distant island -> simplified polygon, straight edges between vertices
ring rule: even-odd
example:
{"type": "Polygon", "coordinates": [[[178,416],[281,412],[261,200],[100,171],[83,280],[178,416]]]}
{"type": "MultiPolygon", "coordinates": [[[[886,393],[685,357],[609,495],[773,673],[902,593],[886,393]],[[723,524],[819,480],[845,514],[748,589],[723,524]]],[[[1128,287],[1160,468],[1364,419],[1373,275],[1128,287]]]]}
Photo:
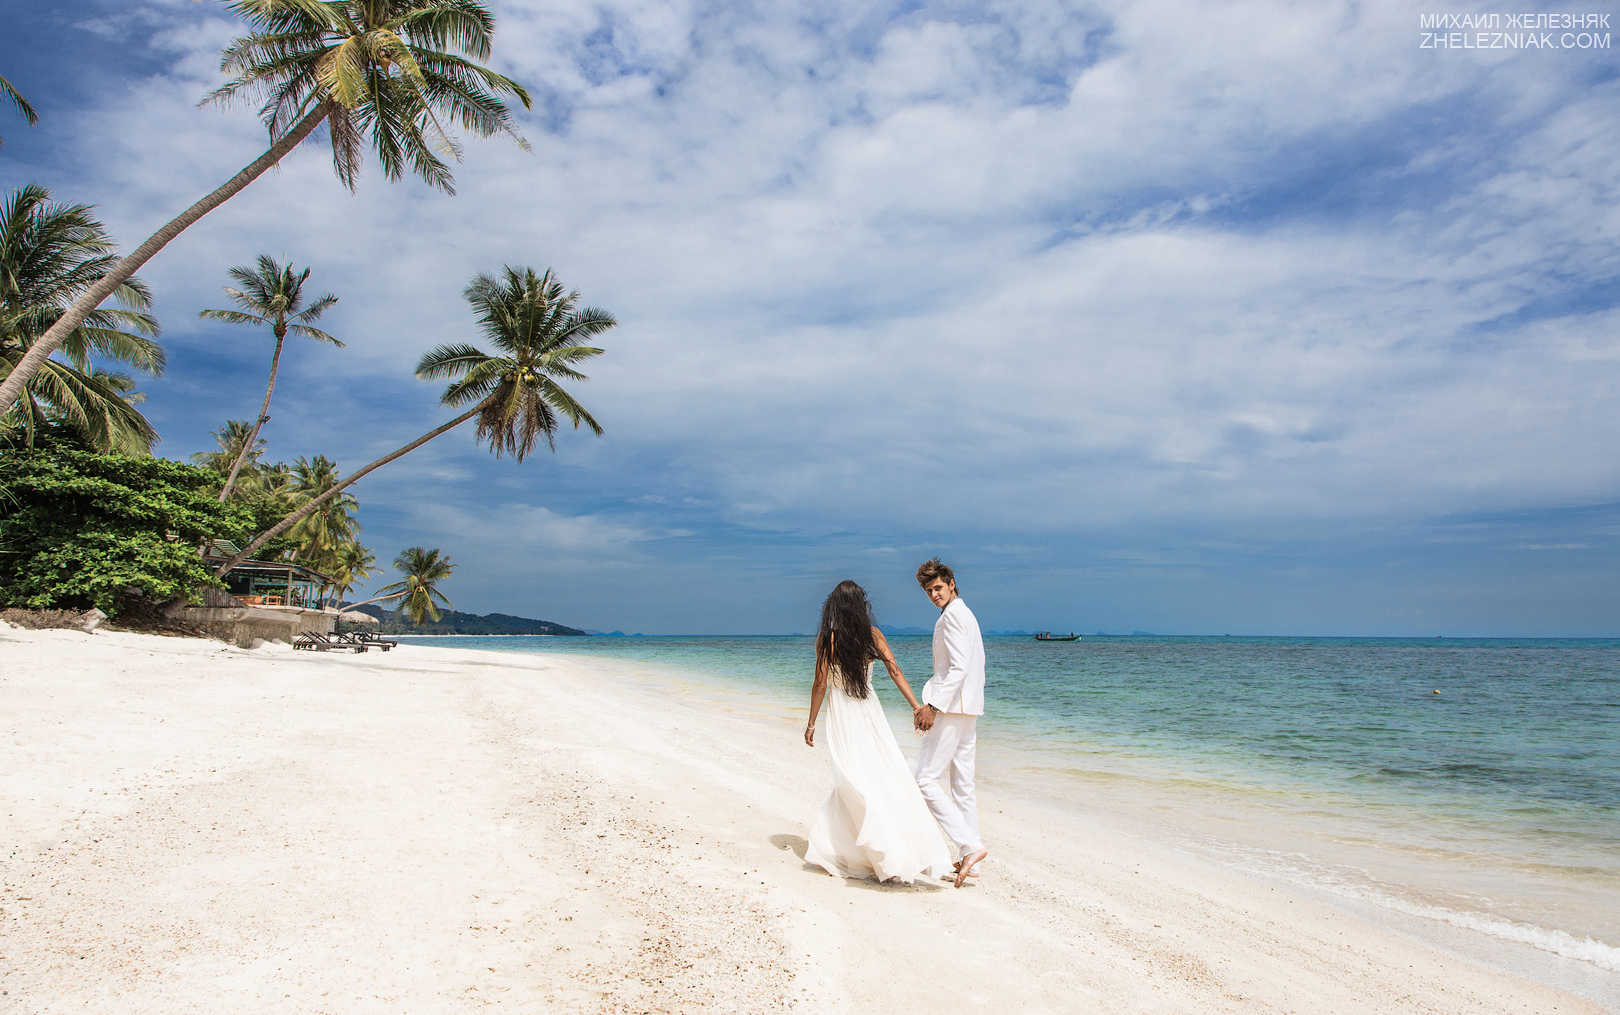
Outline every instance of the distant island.
{"type": "Polygon", "coordinates": [[[546,621],[495,613],[482,616],[448,610],[443,611],[441,621],[413,625],[401,615],[378,604],[360,606],[355,609],[379,620],[379,634],[449,635],[532,635],[587,636],[585,631],[546,621]]]}

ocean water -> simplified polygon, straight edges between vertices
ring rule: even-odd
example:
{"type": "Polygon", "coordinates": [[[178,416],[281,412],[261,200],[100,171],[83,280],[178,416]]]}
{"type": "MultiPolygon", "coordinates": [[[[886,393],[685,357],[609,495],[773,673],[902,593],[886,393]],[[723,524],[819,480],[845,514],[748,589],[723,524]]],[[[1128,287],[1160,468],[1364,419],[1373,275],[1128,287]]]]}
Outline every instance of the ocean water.
{"type": "MultiPolygon", "coordinates": [[[[987,715],[981,726],[981,771],[999,792],[1022,793],[1134,825],[1155,838],[1256,874],[1556,957],[1569,984],[1612,1003],[1620,965],[1620,639],[1400,639],[1098,636],[1071,643],[1040,643],[1028,638],[987,638],[987,715]]],[[[805,714],[813,652],[811,638],[787,637],[444,638],[453,647],[592,656],[651,679],[673,679],[769,714],[805,714]]],[[[931,672],[929,638],[891,638],[900,665],[918,687],[931,672]]],[[[906,747],[910,712],[879,670],[879,690],[906,747]]]]}

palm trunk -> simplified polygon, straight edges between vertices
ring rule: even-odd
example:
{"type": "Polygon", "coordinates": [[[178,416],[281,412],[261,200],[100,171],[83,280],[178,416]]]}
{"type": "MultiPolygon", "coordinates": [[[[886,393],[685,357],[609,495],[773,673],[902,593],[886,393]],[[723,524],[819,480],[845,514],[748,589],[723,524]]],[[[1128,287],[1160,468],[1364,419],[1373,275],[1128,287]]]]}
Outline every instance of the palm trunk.
{"type": "Polygon", "coordinates": [[[261,156],[222,185],[164,226],[118,263],[79,298],[43,336],[30,347],[12,371],[0,384],[0,413],[14,404],[25,385],[71,332],[110,295],[165,246],[191,225],[245,188],[311,134],[328,114],[324,103],[312,110],[261,156]]]}
{"type": "Polygon", "coordinates": [[[228,499],[239,474],[250,452],[254,448],[262,425],[268,418],[268,412],[276,380],[280,357],[284,343],[284,332],[280,332],[277,336],[265,399],[259,415],[247,439],[234,462],[228,477],[218,497],[218,502],[223,503],[228,499]]]}
{"type": "Polygon", "coordinates": [[[340,609],[353,610],[361,606],[367,605],[389,599],[397,598],[408,595],[408,591],[378,597],[344,607],[340,607],[340,609]]]}
{"type": "Polygon", "coordinates": [[[314,512],[323,504],[371,472],[404,455],[470,419],[481,411],[488,400],[486,399],[465,413],[390,454],[373,462],[308,502],[259,535],[243,550],[216,570],[214,578],[222,578],[271,539],[314,512]]]}

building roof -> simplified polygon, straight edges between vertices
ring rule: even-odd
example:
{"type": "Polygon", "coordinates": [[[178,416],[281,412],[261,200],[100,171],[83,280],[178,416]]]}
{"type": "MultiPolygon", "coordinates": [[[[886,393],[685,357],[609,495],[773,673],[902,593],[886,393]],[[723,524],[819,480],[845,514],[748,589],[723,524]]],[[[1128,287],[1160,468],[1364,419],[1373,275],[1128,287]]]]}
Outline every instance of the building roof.
{"type": "MultiPolygon", "coordinates": [[[[236,565],[231,573],[245,576],[287,578],[290,570],[292,579],[296,582],[304,582],[323,585],[332,584],[329,577],[306,566],[293,562],[246,560],[236,565]]],[[[208,563],[221,564],[235,555],[235,551],[227,555],[205,552],[204,558],[208,563]]],[[[229,545],[228,541],[217,540],[207,548],[212,551],[220,544],[229,545]]]]}

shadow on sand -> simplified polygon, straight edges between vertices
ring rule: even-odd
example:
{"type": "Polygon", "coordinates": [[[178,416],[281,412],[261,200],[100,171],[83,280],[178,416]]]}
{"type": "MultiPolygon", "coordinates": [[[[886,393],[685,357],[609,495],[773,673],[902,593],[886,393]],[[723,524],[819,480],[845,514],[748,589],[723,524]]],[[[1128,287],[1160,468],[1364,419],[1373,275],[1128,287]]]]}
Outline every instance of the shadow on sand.
{"type": "MultiPolygon", "coordinates": [[[[868,879],[844,879],[845,887],[885,893],[924,893],[940,891],[947,884],[921,881],[911,884],[896,882],[879,882],[868,879]]],[[[780,851],[790,851],[803,862],[809,844],[804,837],[792,834],[780,833],[769,837],[770,844],[780,851]]],[[[828,872],[817,865],[806,862],[801,865],[802,871],[824,877],[829,876],[828,872]]]]}

